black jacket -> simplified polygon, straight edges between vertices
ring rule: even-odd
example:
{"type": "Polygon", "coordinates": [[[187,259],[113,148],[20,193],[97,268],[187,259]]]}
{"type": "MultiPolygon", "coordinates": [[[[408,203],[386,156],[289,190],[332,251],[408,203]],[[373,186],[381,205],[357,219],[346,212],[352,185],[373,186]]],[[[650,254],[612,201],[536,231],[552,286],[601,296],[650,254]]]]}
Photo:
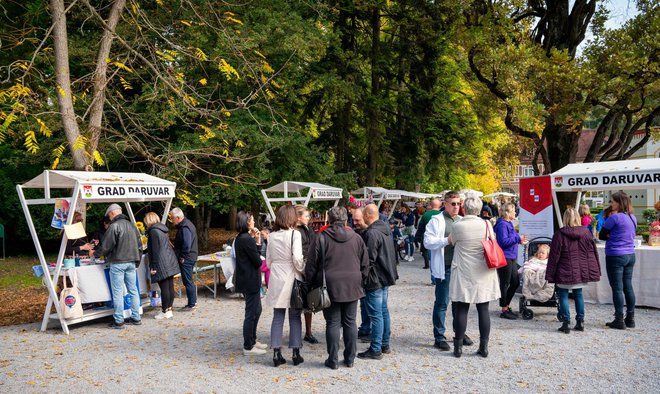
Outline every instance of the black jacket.
{"type": "Polygon", "coordinates": [[[188,261],[196,262],[198,255],[198,244],[196,228],[192,222],[185,217],[177,226],[178,230],[175,239],[174,247],[175,249],[176,255],[180,263],[182,259],[188,261]]]}
{"type": "Polygon", "coordinates": [[[364,242],[355,232],[340,225],[334,225],[329,227],[320,234],[314,237],[310,246],[310,253],[305,269],[305,277],[312,288],[321,286],[323,277],[322,267],[325,267],[326,282],[329,296],[332,302],[350,302],[358,300],[364,296],[362,282],[368,271],[369,258],[364,242]],[[324,236],[325,250],[325,260],[321,259],[320,240],[324,236]]]}
{"type": "Polygon", "coordinates": [[[371,284],[365,283],[365,290],[373,290],[388,286],[393,286],[398,278],[394,245],[392,241],[390,229],[388,224],[380,220],[376,220],[367,228],[363,234],[363,238],[368,251],[370,268],[377,270],[378,284],[371,284]]]}
{"type": "Polygon", "coordinates": [[[148,242],[147,242],[150,270],[156,270],[155,274],[151,275],[152,282],[159,282],[180,273],[180,269],[178,263],[175,253],[169,242],[168,229],[163,223],[156,223],[147,229],[148,242]]]}
{"type": "Polygon", "coordinates": [[[239,293],[249,294],[254,293],[259,291],[261,287],[261,269],[262,262],[259,251],[256,245],[256,241],[248,233],[244,232],[238,235],[234,243],[234,249],[236,257],[236,266],[234,274],[234,279],[235,291],[239,293]]]}
{"type": "Polygon", "coordinates": [[[314,232],[306,226],[301,225],[296,228],[301,234],[302,249],[304,260],[307,263],[309,256],[310,252],[310,248],[313,238],[316,236],[314,232]]]}
{"type": "Polygon", "coordinates": [[[138,229],[130,220],[127,216],[120,214],[113,219],[104,235],[100,248],[95,249],[94,256],[98,258],[105,255],[105,262],[110,263],[121,263],[132,262],[139,264],[142,255],[140,235],[138,229]]]}

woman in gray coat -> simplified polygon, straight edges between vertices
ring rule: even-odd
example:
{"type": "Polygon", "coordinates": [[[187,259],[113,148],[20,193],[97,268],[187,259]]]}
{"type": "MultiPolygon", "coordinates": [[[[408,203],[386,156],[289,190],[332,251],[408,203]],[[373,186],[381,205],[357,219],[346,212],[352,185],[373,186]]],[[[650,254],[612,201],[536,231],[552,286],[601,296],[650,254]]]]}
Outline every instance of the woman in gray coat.
{"type": "Polygon", "coordinates": [[[168,228],[160,222],[159,216],[153,212],[148,212],[145,216],[143,221],[147,228],[148,244],[147,242],[151,281],[158,283],[161,290],[162,304],[162,311],[154,317],[157,319],[169,319],[173,317],[172,308],[174,296],[174,276],[180,273],[179,265],[174,251],[169,241],[168,228]]]}

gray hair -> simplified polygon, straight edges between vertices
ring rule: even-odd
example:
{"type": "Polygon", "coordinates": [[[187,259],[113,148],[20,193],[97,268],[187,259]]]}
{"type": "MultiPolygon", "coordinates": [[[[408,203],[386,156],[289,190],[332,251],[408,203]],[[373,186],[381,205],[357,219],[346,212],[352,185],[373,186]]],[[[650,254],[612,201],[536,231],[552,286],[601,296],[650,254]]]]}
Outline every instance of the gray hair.
{"type": "Polygon", "coordinates": [[[183,219],[184,218],[184,214],[182,210],[180,208],[176,207],[170,211],[170,215],[171,213],[172,217],[181,218],[183,219]]]}
{"type": "Polygon", "coordinates": [[[347,212],[345,208],[341,206],[337,206],[330,209],[328,213],[328,220],[330,224],[334,224],[339,223],[345,225],[348,219],[347,212]]]}
{"type": "Polygon", "coordinates": [[[466,215],[479,215],[480,212],[483,205],[482,200],[477,197],[467,197],[463,203],[463,207],[466,215]]]}

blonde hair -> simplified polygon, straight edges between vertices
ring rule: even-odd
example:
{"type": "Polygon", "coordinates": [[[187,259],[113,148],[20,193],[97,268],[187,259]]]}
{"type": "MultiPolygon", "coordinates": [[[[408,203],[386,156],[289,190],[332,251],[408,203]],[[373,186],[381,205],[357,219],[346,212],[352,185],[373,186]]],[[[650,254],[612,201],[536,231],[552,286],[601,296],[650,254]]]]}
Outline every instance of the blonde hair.
{"type": "Polygon", "coordinates": [[[511,203],[505,203],[502,207],[499,212],[501,218],[508,219],[510,213],[514,213],[515,216],[515,205],[511,203]]]}
{"type": "Polygon", "coordinates": [[[589,206],[586,204],[582,204],[581,206],[580,204],[580,208],[579,212],[580,216],[586,216],[591,214],[589,206]]]}
{"type": "Polygon", "coordinates": [[[152,212],[147,212],[149,213],[146,213],[144,218],[143,221],[144,223],[147,227],[148,228],[155,224],[160,222],[160,218],[159,217],[156,213],[152,212]]]}
{"type": "Polygon", "coordinates": [[[542,244],[538,246],[535,256],[538,256],[539,251],[543,250],[541,249],[545,250],[548,255],[549,255],[550,250],[550,246],[547,244],[542,244]]]}
{"type": "Polygon", "coordinates": [[[564,226],[569,227],[576,227],[581,226],[581,220],[580,216],[575,208],[567,208],[563,215],[563,220],[564,226]]]}

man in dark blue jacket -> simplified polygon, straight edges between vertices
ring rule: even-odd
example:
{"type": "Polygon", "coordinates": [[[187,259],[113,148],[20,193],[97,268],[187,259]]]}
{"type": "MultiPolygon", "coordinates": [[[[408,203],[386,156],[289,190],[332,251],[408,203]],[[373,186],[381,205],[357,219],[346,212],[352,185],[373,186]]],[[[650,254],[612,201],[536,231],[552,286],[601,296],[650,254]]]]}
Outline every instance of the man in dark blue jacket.
{"type": "Polygon", "coordinates": [[[198,245],[196,228],[192,222],[184,217],[183,211],[179,208],[175,208],[170,211],[172,222],[176,225],[178,230],[176,235],[174,247],[181,269],[181,274],[187,297],[187,305],[180,310],[185,311],[191,311],[196,309],[197,296],[196,289],[193,279],[193,273],[198,255],[198,245]]]}

